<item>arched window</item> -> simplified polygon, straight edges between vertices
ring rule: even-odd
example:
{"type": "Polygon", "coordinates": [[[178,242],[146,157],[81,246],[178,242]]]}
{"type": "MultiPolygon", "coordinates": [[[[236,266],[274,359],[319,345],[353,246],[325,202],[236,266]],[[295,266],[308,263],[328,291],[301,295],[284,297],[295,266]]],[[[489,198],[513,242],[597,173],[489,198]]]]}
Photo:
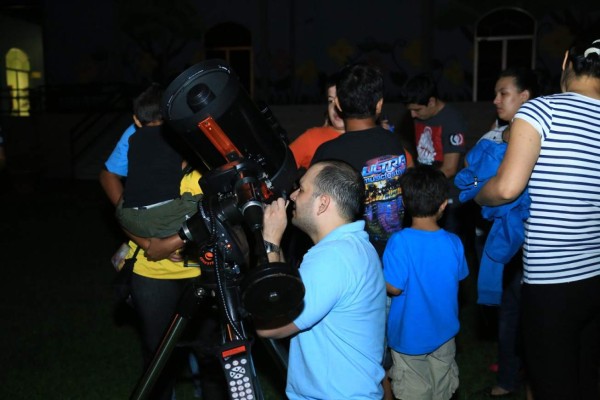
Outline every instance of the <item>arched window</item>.
{"type": "Polygon", "coordinates": [[[21,50],[16,48],[11,48],[6,55],[6,82],[10,89],[11,105],[11,115],[20,116],[29,116],[30,107],[29,98],[29,82],[30,64],[27,54],[21,50]]]}
{"type": "Polygon", "coordinates": [[[206,59],[219,58],[225,60],[239,77],[241,83],[249,93],[252,98],[254,97],[254,80],[252,43],[250,31],[237,23],[227,22],[215,26],[208,31],[205,36],[206,59]]]}
{"type": "Polygon", "coordinates": [[[509,67],[518,67],[535,68],[536,31],[537,27],[534,18],[526,11],[516,8],[504,8],[491,11],[480,18],[475,27],[475,37],[473,87],[473,101],[493,100],[495,83],[500,72],[509,67]]]}

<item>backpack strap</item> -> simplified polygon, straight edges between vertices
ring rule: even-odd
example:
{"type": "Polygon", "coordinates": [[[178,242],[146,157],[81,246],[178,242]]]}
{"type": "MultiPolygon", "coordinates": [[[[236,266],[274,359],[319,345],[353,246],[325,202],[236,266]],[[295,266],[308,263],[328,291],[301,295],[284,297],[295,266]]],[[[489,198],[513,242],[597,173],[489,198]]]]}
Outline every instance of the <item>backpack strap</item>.
{"type": "Polygon", "coordinates": [[[132,257],[130,258],[135,261],[137,260],[137,256],[141,247],[138,245],[137,245],[132,257]]]}

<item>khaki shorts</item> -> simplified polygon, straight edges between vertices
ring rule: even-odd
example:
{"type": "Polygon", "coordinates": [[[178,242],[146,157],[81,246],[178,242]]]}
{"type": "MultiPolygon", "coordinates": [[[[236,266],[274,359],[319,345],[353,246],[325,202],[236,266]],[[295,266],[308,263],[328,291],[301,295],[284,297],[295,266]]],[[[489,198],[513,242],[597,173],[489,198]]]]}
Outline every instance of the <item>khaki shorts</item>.
{"type": "Polygon", "coordinates": [[[437,349],[431,353],[422,355],[406,355],[392,350],[393,366],[389,372],[389,376],[392,380],[392,390],[396,398],[403,400],[417,399],[422,400],[449,400],[459,385],[458,367],[455,360],[456,347],[454,337],[437,349]]]}

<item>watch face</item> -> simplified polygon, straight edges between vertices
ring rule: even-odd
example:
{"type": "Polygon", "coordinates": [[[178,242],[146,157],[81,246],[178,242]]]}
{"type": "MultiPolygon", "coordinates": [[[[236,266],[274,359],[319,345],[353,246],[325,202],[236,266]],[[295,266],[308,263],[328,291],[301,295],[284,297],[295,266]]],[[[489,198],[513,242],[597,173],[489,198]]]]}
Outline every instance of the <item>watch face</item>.
{"type": "Polygon", "coordinates": [[[278,252],[280,251],[280,247],[270,242],[266,241],[264,241],[265,251],[268,253],[274,252],[278,252]]]}

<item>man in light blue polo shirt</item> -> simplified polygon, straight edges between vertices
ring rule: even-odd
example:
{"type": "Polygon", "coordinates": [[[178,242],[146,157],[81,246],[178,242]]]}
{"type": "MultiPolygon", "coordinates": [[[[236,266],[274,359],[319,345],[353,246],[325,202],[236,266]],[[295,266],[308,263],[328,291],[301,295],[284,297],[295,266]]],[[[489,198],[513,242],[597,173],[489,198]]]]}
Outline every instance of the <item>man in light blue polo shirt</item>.
{"type": "MultiPolygon", "coordinates": [[[[315,244],[305,256],[299,270],[306,290],[302,313],[292,322],[276,329],[258,329],[257,333],[263,337],[280,338],[291,336],[286,394],[291,399],[381,399],[383,395],[381,383],[384,376],[383,366],[386,292],[380,260],[376,251],[370,243],[360,214],[364,193],[364,182],[360,174],[347,164],[340,161],[322,161],[311,166],[300,181],[300,187],[289,196],[294,206],[292,223],[307,234],[315,244]]],[[[270,262],[282,261],[279,245],[287,222],[285,200],[280,199],[265,208],[263,235],[270,262]]]]}

